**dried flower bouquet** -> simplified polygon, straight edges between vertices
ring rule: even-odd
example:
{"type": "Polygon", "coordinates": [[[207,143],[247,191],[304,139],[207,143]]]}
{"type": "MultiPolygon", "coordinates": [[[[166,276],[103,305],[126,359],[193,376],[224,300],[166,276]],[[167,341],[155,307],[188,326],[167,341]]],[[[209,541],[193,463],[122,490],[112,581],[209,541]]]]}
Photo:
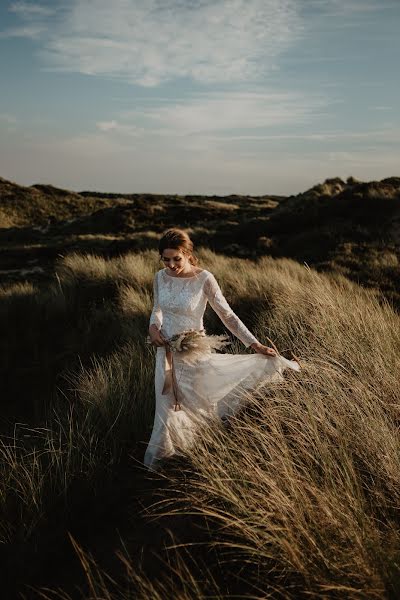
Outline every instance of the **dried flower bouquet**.
{"type": "MultiPolygon", "coordinates": [[[[189,329],[174,335],[166,339],[167,348],[174,353],[180,353],[180,357],[187,362],[192,362],[210,353],[223,348],[231,343],[228,337],[224,335],[207,335],[204,330],[189,329]]],[[[146,341],[150,342],[149,336],[146,341]]]]}

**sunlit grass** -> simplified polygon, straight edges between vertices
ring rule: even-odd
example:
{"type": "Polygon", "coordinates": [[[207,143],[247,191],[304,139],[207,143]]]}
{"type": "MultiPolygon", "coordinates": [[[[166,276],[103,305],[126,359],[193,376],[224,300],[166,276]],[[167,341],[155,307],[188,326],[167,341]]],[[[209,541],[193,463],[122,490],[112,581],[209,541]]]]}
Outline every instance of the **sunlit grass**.
{"type": "MultiPolygon", "coordinates": [[[[400,317],[376,291],[363,289],[338,275],[321,275],[288,259],[276,260],[266,257],[254,262],[200,251],[200,265],[214,273],[233,308],[263,343],[273,342],[281,352],[294,352],[303,366],[300,373],[285,372],[285,381],[247,394],[243,410],[231,419],[227,429],[216,423],[202,429],[184,464],[166,460],[160,478],[160,488],[164,490],[151,511],[152,515],[188,514],[209,524],[209,545],[217,551],[224,577],[243,584],[243,597],[282,597],[395,598],[399,591],[399,512],[400,448],[399,435],[400,317]]],[[[154,351],[144,343],[152,300],[153,273],[161,266],[154,251],[108,259],[90,255],[70,255],[59,262],[56,279],[46,294],[26,285],[4,288],[0,294],[4,306],[10,307],[8,327],[24,316],[26,327],[45,308],[57,317],[57,333],[75,353],[84,348],[88,359],[78,368],[60,370],[57,382],[57,399],[50,407],[44,427],[19,427],[14,437],[2,438],[0,499],[3,516],[1,530],[3,544],[20,535],[30,538],[54,499],[61,495],[67,504],[71,482],[81,477],[88,490],[98,485],[127,449],[137,447],[150,433],[154,406],[153,387],[154,351]],[[117,340],[108,353],[103,339],[117,340]]],[[[186,550],[178,545],[171,553],[171,578],[150,581],[126,558],[129,586],[116,590],[91,558],[86,564],[93,598],[170,598],[177,580],[191,582],[175,592],[178,599],[211,597],[182,559],[186,550]]],[[[222,333],[222,324],[207,310],[207,328],[222,333]]],[[[41,337],[40,322],[34,332],[44,345],[49,338],[41,337]]]]}

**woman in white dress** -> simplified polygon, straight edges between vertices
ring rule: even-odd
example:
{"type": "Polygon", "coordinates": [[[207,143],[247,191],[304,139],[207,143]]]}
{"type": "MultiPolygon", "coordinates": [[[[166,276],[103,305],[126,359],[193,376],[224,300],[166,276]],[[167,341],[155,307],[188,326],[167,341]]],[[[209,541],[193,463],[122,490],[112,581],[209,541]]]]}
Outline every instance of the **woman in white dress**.
{"type": "Polygon", "coordinates": [[[223,418],[235,412],[240,404],[240,391],[250,389],[262,382],[281,380],[283,371],[288,367],[296,370],[300,368],[297,362],[286,359],[276,353],[274,349],[260,343],[233,311],[224,296],[217,281],[211,271],[197,267],[198,260],[193,253],[193,244],[187,233],[175,228],[165,232],[159,243],[160,258],[166,266],[157,272],[154,278],[154,304],[149,323],[149,339],[156,348],[155,391],[156,403],[153,429],[144,457],[144,465],[153,471],[159,468],[159,460],[180,453],[190,446],[198,423],[205,418],[214,417],[223,418]],[[173,360],[165,340],[174,335],[190,329],[204,331],[203,316],[208,301],[227,329],[247,347],[253,348],[257,354],[236,354],[208,352],[192,364],[188,364],[174,351],[173,360]]]}

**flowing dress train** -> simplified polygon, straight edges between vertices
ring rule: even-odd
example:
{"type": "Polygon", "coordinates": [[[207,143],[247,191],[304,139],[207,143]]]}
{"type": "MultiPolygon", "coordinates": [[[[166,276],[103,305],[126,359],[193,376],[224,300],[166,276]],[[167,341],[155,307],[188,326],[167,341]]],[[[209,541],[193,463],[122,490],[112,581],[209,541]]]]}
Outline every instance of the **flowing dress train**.
{"type": "MultiPolygon", "coordinates": [[[[153,429],[144,457],[144,465],[151,470],[156,470],[160,459],[181,453],[190,446],[198,424],[203,418],[216,417],[222,418],[235,412],[240,404],[240,392],[252,388],[265,381],[278,381],[283,379],[282,373],[287,368],[299,370],[298,363],[279,356],[273,357],[260,354],[228,354],[208,353],[191,365],[182,360],[178,353],[174,353],[175,372],[181,399],[181,410],[174,410],[174,398],[171,392],[162,394],[166,372],[166,347],[158,347],[156,354],[155,377],[155,394],[156,402],[153,429]]],[[[258,341],[234,312],[226,300],[214,275],[205,269],[193,276],[184,278],[169,275],[166,268],[157,272],[154,278],[154,304],[149,323],[156,324],[165,338],[189,329],[204,330],[203,317],[208,302],[229,331],[237,337],[247,347],[258,341]]]]}

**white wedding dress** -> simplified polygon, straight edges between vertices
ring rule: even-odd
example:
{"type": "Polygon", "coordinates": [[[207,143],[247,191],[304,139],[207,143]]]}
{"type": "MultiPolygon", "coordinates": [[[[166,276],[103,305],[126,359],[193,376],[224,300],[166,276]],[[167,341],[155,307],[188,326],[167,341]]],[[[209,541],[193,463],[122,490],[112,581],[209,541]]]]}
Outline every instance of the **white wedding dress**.
{"type": "MultiPolygon", "coordinates": [[[[166,349],[158,346],[156,354],[155,385],[156,404],[153,430],[144,457],[144,465],[151,470],[156,470],[160,459],[181,453],[190,446],[198,423],[205,418],[222,418],[235,412],[240,404],[240,393],[266,381],[278,381],[283,379],[282,372],[287,368],[300,369],[298,363],[279,356],[272,357],[256,353],[249,354],[209,353],[192,364],[187,364],[176,351],[173,357],[181,401],[181,410],[174,410],[174,397],[171,392],[162,394],[166,369],[166,349]]],[[[247,347],[258,340],[231,309],[212,273],[205,269],[191,277],[176,277],[168,274],[166,267],[157,272],[154,279],[154,304],[149,324],[156,324],[166,338],[189,329],[204,330],[203,317],[208,301],[227,329],[247,347]]]]}

